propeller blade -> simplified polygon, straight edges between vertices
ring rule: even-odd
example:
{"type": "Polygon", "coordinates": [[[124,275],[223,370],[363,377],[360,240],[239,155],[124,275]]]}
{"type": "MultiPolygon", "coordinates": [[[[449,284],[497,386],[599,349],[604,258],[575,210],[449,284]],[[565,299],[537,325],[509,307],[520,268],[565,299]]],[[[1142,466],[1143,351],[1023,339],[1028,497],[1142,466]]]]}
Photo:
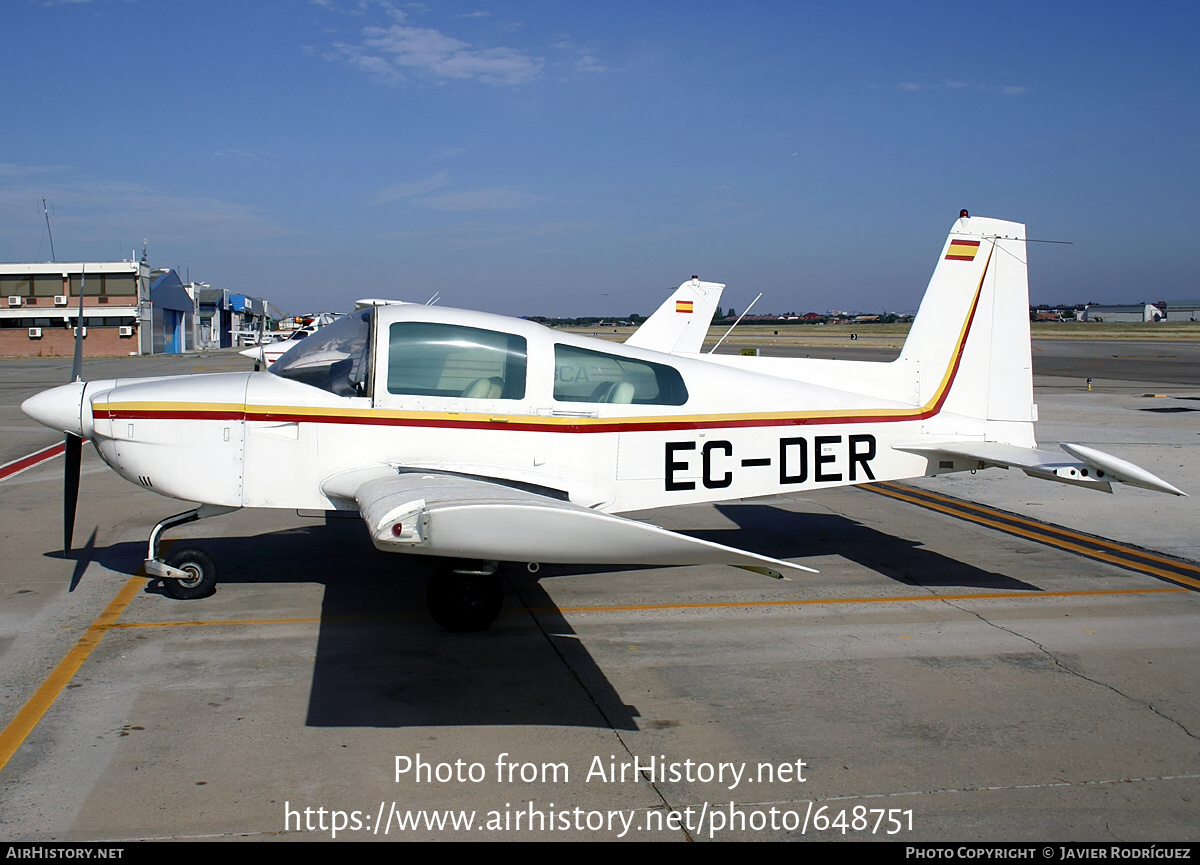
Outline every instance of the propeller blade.
{"type": "Polygon", "coordinates": [[[64,530],[64,556],[70,553],[73,537],[73,530],[75,522],[80,481],[81,460],[83,439],[68,432],[65,437],[64,498],[63,502],[64,530]]]}

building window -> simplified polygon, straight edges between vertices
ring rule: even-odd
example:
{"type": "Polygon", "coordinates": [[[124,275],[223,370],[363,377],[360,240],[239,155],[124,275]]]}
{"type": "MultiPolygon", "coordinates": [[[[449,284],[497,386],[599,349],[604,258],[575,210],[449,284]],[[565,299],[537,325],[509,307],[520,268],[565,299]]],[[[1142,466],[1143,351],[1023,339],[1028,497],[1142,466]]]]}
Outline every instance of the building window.
{"type": "Polygon", "coordinates": [[[31,278],[27,275],[5,275],[0,277],[0,296],[5,297],[17,295],[28,297],[31,291],[31,278]]]}
{"type": "Polygon", "coordinates": [[[33,280],[32,295],[39,297],[52,297],[64,294],[64,280],[61,274],[53,274],[51,275],[37,275],[33,276],[33,280]]]}

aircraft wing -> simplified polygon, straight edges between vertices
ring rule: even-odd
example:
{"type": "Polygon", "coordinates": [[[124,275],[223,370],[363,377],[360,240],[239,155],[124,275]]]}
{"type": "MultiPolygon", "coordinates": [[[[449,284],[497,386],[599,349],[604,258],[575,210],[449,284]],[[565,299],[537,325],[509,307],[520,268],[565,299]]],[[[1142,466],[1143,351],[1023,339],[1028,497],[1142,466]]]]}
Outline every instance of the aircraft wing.
{"type": "Polygon", "coordinates": [[[907,452],[978,462],[978,468],[994,466],[1019,468],[1030,476],[1112,492],[1111,482],[1119,482],[1173,495],[1186,496],[1184,492],[1135,464],[1098,450],[1078,444],[1063,443],[1059,446],[1070,456],[1066,457],[1055,452],[991,442],[956,442],[897,444],[895,449],[907,452]]]}
{"type": "Polygon", "coordinates": [[[381,550],[498,561],[665,565],[728,564],[779,578],[785,570],[816,571],[800,565],[672,532],[652,525],[596,511],[560,499],[482,479],[446,474],[406,471],[365,481],[357,489],[354,496],[375,546],[381,550]]]}

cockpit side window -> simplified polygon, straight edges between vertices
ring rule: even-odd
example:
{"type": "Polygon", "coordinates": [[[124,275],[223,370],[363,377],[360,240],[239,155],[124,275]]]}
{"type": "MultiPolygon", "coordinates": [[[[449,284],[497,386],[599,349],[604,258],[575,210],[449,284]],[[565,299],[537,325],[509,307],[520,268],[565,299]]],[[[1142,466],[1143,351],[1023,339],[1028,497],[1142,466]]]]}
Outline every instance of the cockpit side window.
{"type": "Polygon", "coordinates": [[[688,398],[687,389],[679,372],[673,367],[561,344],[555,344],[554,400],[593,403],[627,403],[651,405],[684,405],[688,398]]]}
{"type": "Polygon", "coordinates": [[[318,330],[283,354],[270,369],[271,373],[328,391],[339,396],[366,396],[370,371],[369,348],[372,310],[362,310],[342,318],[318,330]]]}
{"type": "Polygon", "coordinates": [[[523,399],[526,391],[527,343],[522,336],[457,325],[427,322],[397,322],[390,325],[387,382],[388,393],[476,399],[523,399]]]}

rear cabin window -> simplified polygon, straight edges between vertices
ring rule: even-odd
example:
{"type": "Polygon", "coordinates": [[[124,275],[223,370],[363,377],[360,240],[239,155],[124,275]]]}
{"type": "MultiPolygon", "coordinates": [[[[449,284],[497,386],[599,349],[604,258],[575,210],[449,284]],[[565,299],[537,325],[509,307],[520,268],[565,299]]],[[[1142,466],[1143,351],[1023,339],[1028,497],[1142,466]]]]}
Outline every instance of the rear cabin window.
{"type": "Polygon", "coordinates": [[[682,405],[687,402],[688,394],[680,373],[670,366],[559,344],[555,344],[554,400],[593,403],[615,403],[659,405],[682,405]]]}
{"type": "Polygon", "coordinates": [[[523,399],[526,391],[527,345],[524,338],[515,335],[456,325],[420,322],[397,322],[390,325],[387,388],[389,393],[429,396],[484,399],[523,399]]]}

